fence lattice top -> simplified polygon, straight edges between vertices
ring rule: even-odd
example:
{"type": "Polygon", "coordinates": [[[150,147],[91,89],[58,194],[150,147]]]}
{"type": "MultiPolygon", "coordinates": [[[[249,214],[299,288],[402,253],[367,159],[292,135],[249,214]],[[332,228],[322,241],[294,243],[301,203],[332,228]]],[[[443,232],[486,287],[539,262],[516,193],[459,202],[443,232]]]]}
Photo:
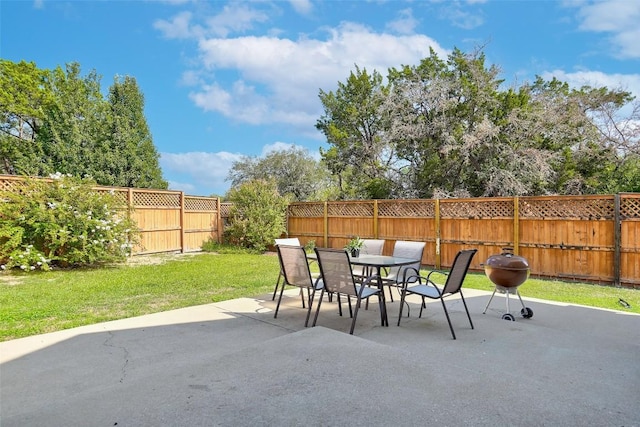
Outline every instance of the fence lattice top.
{"type": "Polygon", "coordinates": [[[467,219],[472,218],[476,219],[485,218],[512,218],[514,214],[513,200],[495,199],[473,200],[459,200],[451,199],[441,200],[440,205],[440,216],[443,218],[463,218],[467,219]]]}
{"type": "Polygon", "coordinates": [[[378,212],[380,217],[396,217],[425,218],[434,218],[435,214],[435,200],[403,201],[385,201],[387,200],[378,202],[378,212]]]}
{"type": "Polygon", "coordinates": [[[289,216],[294,217],[322,218],[324,215],[324,204],[320,203],[314,203],[312,204],[306,203],[302,204],[294,204],[290,205],[288,210],[289,216]]]}
{"type": "Polygon", "coordinates": [[[598,198],[588,199],[527,199],[520,199],[519,212],[521,218],[545,218],[550,219],[555,218],[562,219],[573,218],[595,220],[613,219],[615,211],[614,201],[613,198],[607,199],[598,198]]]}
{"type": "Polygon", "coordinates": [[[623,219],[629,219],[633,218],[636,219],[640,219],[640,195],[637,197],[632,197],[629,195],[621,199],[620,214],[623,219]]]}
{"type": "Polygon", "coordinates": [[[185,200],[184,202],[186,210],[199,211],[217,211],[217,199],[199,197],[185,196],[185,200]]]}

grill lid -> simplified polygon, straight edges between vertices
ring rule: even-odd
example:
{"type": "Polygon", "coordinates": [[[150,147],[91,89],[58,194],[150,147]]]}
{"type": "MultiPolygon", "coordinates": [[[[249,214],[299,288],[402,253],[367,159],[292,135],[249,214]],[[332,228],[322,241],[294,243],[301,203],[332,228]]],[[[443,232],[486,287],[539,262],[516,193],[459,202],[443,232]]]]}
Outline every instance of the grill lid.
{"type": "Polygon", "coordinates": [[[485,264],[485,267],[490,267],[494,269],[498,269],[518,271],[524,271],[529,270],[529,265],[526,259],[523,257],[515,255],[512,248],[503,248],[501,254],[493,255],[488,258],[485,264]]]}

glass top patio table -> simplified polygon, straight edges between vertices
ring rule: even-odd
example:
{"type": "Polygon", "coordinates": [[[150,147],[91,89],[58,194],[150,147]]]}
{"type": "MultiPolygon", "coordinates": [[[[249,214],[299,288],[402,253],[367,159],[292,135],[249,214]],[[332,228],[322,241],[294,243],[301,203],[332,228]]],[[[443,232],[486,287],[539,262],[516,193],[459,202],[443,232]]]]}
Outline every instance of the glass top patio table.
{"type": "MultiPolygon", "coordinates": [[[[378,287],[381,292],[382,299],[385,300],[381,270],[383,268],[396,267],[410,265],[421,261],[416,259],[384,255],[379,255],[361,254],[357,257],[354,257],[349,254],[349,260],[352,265],[356,265],[374,268],[376,269],[378,287]]],[[[308,259],[317,260],[317,256],[315,253],[311,253],[306,255],[308,259]]],[[[388,326],[388,320],[385,315],[384,326],[388,326]]]]}

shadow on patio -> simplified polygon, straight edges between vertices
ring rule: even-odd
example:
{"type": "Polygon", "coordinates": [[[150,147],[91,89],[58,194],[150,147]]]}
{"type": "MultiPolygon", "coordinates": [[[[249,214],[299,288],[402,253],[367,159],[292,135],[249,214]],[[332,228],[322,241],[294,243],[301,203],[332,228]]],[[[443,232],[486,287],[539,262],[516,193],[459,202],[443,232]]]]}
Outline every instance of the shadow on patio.
{"type": "MultiPolygon", "coordinates": [[[[304,328],[304,312],[296,290],[287,291],[277,319],[272,318],[275,304],[270,297],[239,299],[106,323],[0,343],[2,426],[47,425],[119,426],[312,425],[640,425],[640,316],[524,298],[534,312],[533,319],[502,320],[503,296],[483,315],[490,293],[464,290],[476,330],[471,330],[459,299],[447,300],[458,340],[453,341],[439,301],[428,303],[426,315],[417,320],[417,299],[412,302],[411,317],[397,327],[398,301],[388,304],[390,328],[380,326],[376,303],[359,313],[354,337],[347,334],[350,318],[338,317],[336,304],[324,301],[316,328],[304,328]]],[[[513,303],[512,311],[519,314],[520,304],[513,303]]]]}

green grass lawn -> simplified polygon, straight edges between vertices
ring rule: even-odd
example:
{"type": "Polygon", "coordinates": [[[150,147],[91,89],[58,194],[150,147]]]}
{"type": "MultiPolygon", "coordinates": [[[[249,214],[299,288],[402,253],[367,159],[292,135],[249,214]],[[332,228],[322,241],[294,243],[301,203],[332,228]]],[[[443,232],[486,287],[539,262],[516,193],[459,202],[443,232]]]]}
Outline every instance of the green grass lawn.
{"type": "MultiPolygon", "coordinates": [[[[277,255],[271,254],[262,255],[230,253],[226,254],[199,253],[194,255],[171,256],[161,255],[134,258],[134,262],[125,265],[99,268],[29,273],[6,272],[0,273],[0,341],[7,340],[100,322],[242,297],[253,297],[271,293],[279,271],[277,255]],[[141,261],[154,262],[147,265],[141,261]]],[[[581,304],[630,312],[640,313],[640,291],[629,289],[553,281],[531,278],[519,288],[523,296],[581,304]],[[620,297],[633,307],[627,310],[618,303],[620,297]]],[[[483,274],[469,274],[464,287],[493,291],[493,286],[483,274]]]]}

